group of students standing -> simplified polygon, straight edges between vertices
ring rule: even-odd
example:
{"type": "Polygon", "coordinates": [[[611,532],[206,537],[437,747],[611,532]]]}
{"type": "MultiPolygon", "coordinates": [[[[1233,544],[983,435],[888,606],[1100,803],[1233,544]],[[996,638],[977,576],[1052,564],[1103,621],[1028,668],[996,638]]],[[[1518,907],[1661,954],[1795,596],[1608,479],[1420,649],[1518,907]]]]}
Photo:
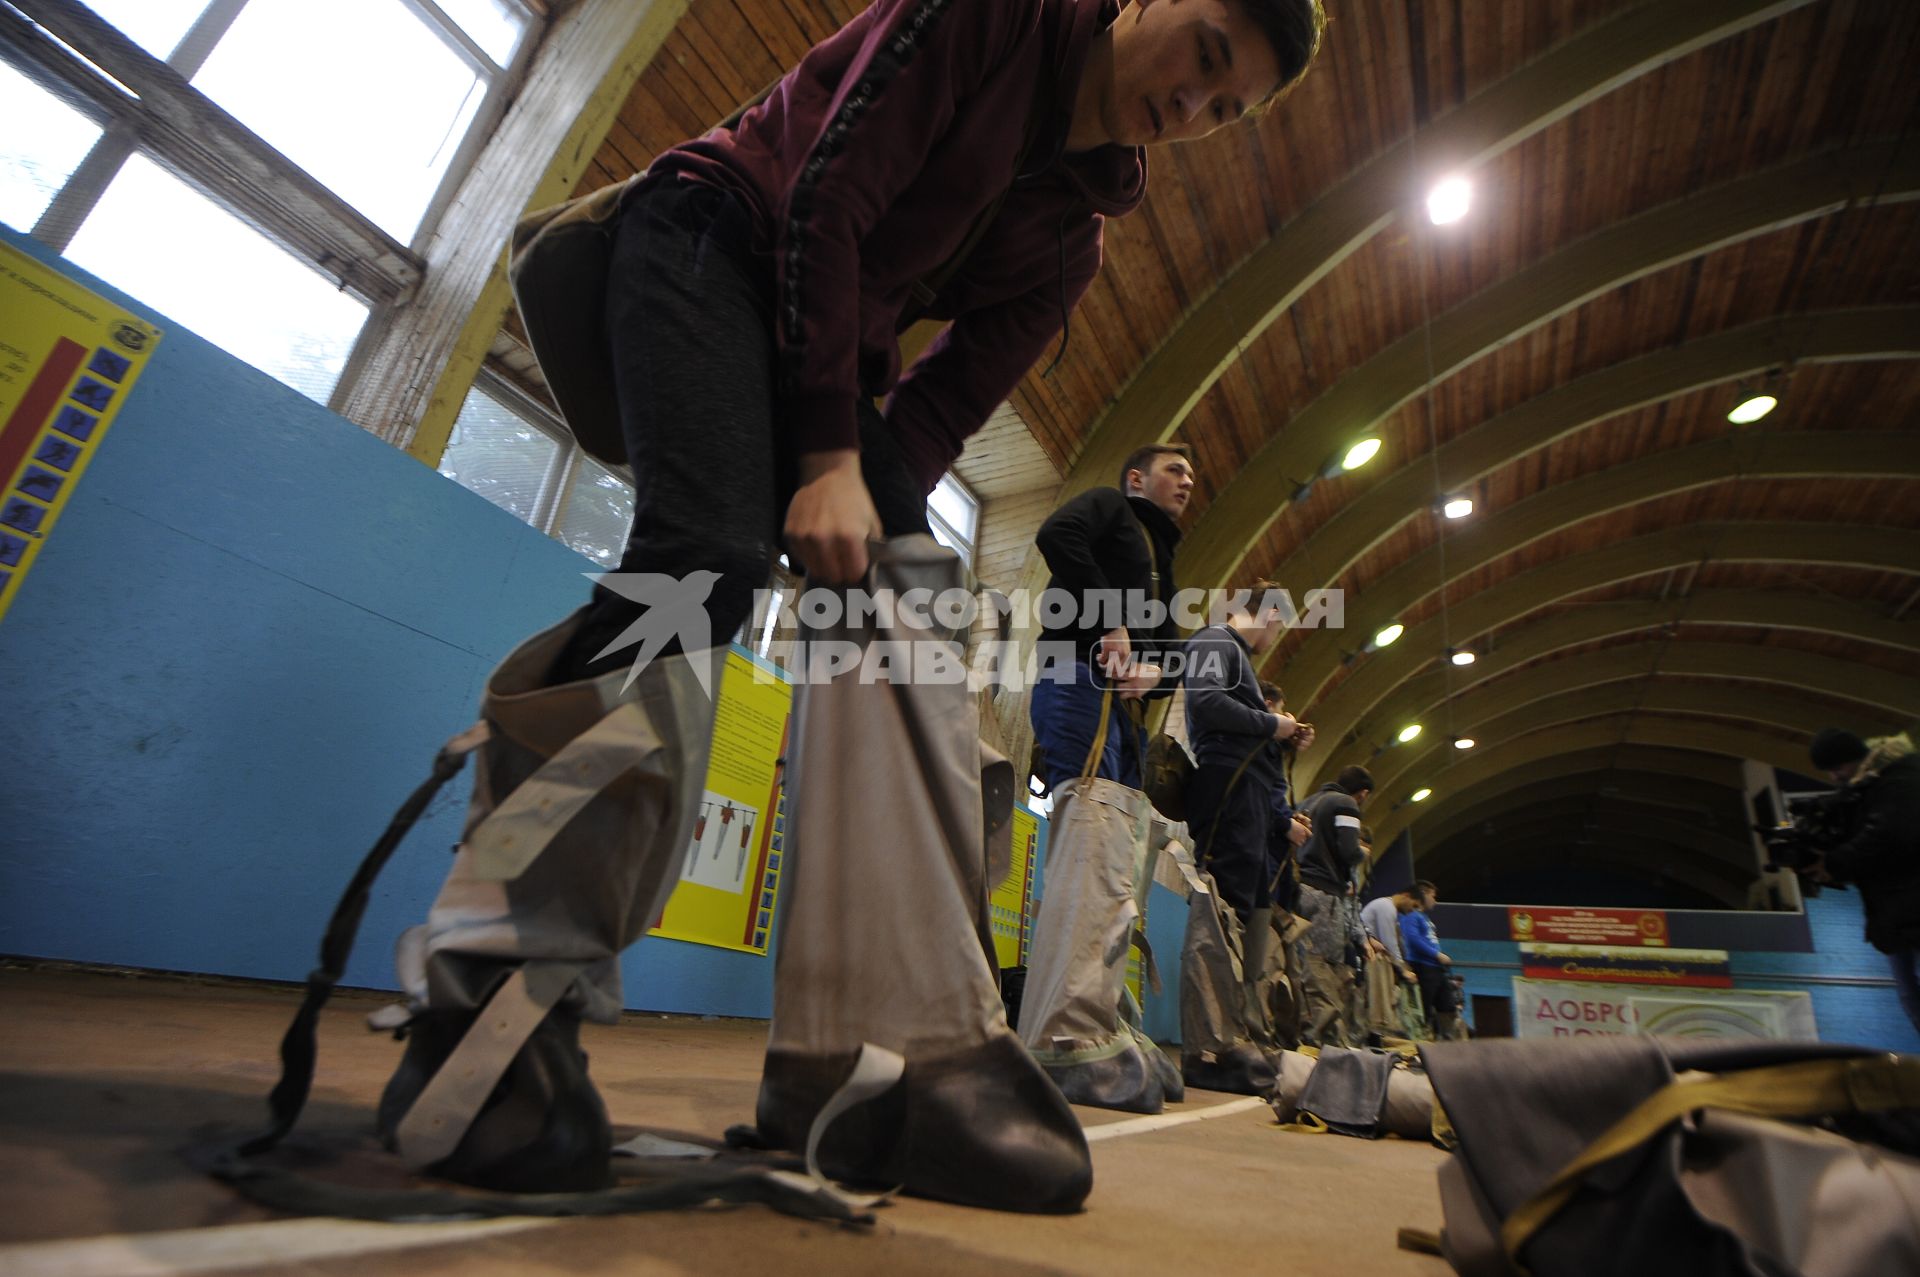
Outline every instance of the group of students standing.
{"type": "MultiPolygon", "coordinates": [[[[1035,540],[1050,569],[1050,585],[1083,605],[1044,631],[1030,714],[1035,733],[1035,768],[1044,784],[1071,802],[1139,790],[1145,783],[1152,707],[1183,690],[1187,744],[1194,766],[1182,796],[1193,883],[1215,904],[1220,939],[1190,927],[1183,963],[1183,994],[1220,1022],[1195,1033],[1193,1009],[1183,1006],[1185,1083],[1258,1093],[1268,1085],[1273,1050],[1299,1045],[1350,1046],[1386,1038],[1461,1034],[1456,992],[1428,912],[1437,894],[1431,882],[1361,907],[1359,894],[1371,862],[1370,836],[1360,817],[1375,784],[1365,767],[1349,766],[1311,795],[1297,799],[1290,782],[1291,758],[1314,744],[1314,728],[1288,712],[1280,687],[1259,679],[1255,662],[1276,646],[1289,621],[1281,587],[1265,580],[1216,601],[1212,622],[1183,640],[1175,614],[1174,558],[1195,476],[1186,448],[1159,443],[1128,457],[1115,488],[1096,488],[1071,499],[1044,522],[1035,540]],[[1120,623],[1096,608],[1099,599],[1119,602],[1120,623]]],[[[1071,1100],[1134,1109],[1156,1108],[1153,1087],[1116,1094],[1114,1066],[1093,1065],[1100,1041],[1050,1036],[1057,1008],[1044,1002],[1022,1006],[1021,1033],[1071,1100]]],[[[1078,817],[1050,853],[1049,882],[1083,880],[1062,858],[1148,861],[1112,839],[1081,836],[1078,817]]],[[[1037,962],[1050,967],[1070,961],[1052,951],[1070,942],[1044,906],[1033,938],[1037,962]]],[[[1141,1034],[1114,1027],[1113,1050],[1130,1053],[1141,1034]]],[[[1117,971],[1111,955],[1082,954],[1088,970],[1117,971]]]]}

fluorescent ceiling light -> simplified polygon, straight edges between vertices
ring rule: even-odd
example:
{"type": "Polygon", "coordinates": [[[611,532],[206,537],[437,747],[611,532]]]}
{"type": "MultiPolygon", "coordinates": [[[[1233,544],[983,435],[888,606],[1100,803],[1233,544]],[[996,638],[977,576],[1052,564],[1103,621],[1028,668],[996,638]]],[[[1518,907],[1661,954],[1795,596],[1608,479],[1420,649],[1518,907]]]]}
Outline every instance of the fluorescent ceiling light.
{"type": "Polygon", "coordinates": [[[1454,747],[1458,750],[1465,750],[1474,748],[1477,743],[1475,739],[1470,737],[1457,738],[1454,742],[1454,747]]]}
{"type": "Polygon", "coordinates": [[[1400,743],[1409,743],[1419,737],[1423,729],[1419,723],[1406,725],[1399,733],[1397,738],[1400,743]]]}
{"type": "Polygon", "coordinates": [[[1382,648],[1392,644],[1404,633],[1404,626],[1396,622],[1386,626],[1376,633],[1373,642],[1375,647],[1382,648]]]}
{"type": "Polygon", "coordinates": [[[1470,515],[1474,509],[1474,502],[1470,499],[1462,497],[1450,500],[1443,506],[1443,513],[1447,519],[1459,519],[1470,515]]]}
{"type": "Polygon", "coordinates": [[[1453,652],[1450,659],[1452,664],[1456,666],[1467,666],[1473,664],[1478,657],[1473,651],[1464,649],[1453,652]]]}
{"type": "Polygon", "coordinates": [[[1431,221],[1436,225],[1448,225],[1460,220],[1468,213],[1471,203],[1472,189],[1470,183],[1463,177],[1454,177],[1443,181],[1433,188],[1427,199],[1427,207],[1431,221]]]}
{"type": "Polygon", "coordinates": [[[1429,788],[1421,788],[1414,793],[1411,797],[1411,801],[1416,803],[1421,802],[1430,797],[1433,791],[1429,788]]]}
{"type": "Polygon", "coordinates": [[[1777,405],[1777,399],[1770,395],[1758,395],[1747,398],[1730,411],[1727,418],[1729,422],[1742,425],[1756,422],[1772,411],[1777,405]]]}
{"type": "Polygon", "coordinates": [[[1353,470],[1367,463],[1378,453],[1382,445],[1378,438],[1368,437],[1353,444],[1342,460],[1342,469],[1353,470]]]}

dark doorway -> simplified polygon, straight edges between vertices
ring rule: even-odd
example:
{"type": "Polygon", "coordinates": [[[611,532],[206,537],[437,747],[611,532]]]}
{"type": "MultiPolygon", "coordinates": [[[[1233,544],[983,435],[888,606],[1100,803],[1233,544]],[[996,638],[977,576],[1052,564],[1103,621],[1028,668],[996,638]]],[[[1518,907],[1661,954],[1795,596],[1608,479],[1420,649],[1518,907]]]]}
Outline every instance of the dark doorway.
{"type": "Polygon", "coordinates": [[[1474,1036],[1479,1038],[1513,1037],[1512,1002],[1510,997],[1474,994],[1471,998],[1474,1036]]]}

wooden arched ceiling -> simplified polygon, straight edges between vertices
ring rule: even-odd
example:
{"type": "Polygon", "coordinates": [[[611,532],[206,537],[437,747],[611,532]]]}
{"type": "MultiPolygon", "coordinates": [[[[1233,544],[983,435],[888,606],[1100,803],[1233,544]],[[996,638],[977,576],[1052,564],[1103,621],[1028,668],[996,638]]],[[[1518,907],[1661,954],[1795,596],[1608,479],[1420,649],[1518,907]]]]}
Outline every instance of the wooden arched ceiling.
{"type": "MultiPolygon", "coordinates": [[[[1459,757],[1451,749],[1383,756],[1395,775],[1371,820],[1394,833],[1471,790],[1481,803],[1527,804],[1528,785],[1486,790],[1498,774],[1639,754],[1804,766],[1805,710],[1878,727],[1916,713],[1909,692],[1920,663],[1920,221],[1920,4],[1891,0],[1340,0],[1321,60],[1290,100],[1252,125],[1154,157],[1147,204],[1108,228],[1106,266],[1078,311],[1063,360],[1026,377],[1010,401],[1068,494],[1111,479],[1132,447],[1162,439],[1191,445],[1201,478],[1177,572],[1185,585],[1227,586],[1270,575],[1293,589],[1345,589],[1349,629],[1289,634],[1264,668],[1323,731],[1300,776],[1364,758],[1400,722],[1422,720],[1439,742],[1468,723],[1515,732],[1459,757]],[[1428,226],[1419,202],[1434,178],[1455,171],[1474,181],[1475,208],[1455,227],[1428,226]],[[1371,466],[1297,490],[1347,443],[1369,432],[1385,445],[1371,466]],[[1783,402],[1763,424],[1742,429],[1724,419],[1738,392],[1764,381],[1783,402]],[[1373,625],[1388,618],[1407,627],[1393,647],[1365,651],[1373,625]],[[1473,497],[1475,515],[1450,525],[1434,509],[1454,493],[1473,497]],[[1782,676],[1801,658],[1824,671],[1817,688],[1782,676]],[[1481,660],[1463,671],[1442,658],[1467,645],[1481,660]],[[1416,785],[1436,791],[1427,804],[1396,807],[1416,785]]],[[[706,129],[860,7],[856,0],[691,0],[593,157],[582,190],[629,175],[665,146],[706,129]]],[[[494,349],[531,390],[541,390],[510,321],[494,349]]],[[[1606,761],[1534,779],[1614,775],[1623,764],[1606,761]]],[[[1044,583],[1033,556],[1005,589],[1044,583]]]]}

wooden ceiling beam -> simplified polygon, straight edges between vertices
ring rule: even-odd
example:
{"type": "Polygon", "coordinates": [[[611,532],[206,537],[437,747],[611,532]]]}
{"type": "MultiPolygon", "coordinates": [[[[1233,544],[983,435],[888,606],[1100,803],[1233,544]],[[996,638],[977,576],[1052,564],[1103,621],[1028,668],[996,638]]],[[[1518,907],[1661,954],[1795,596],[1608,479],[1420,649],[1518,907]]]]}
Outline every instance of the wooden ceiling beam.
{"type": "Polygon", "coordinates": [[[1364,165],[1283,227],[1225,276],[1148,358],[1093,427],[1065,483],[1062,499],[1107,482],[1134,448],[1171,437],[1226,368],[1310,287],[1424,196],[1422,177],[1486,163],[1586,105],[1673,61],[1802,7],[1809,0],[1700,0],[1684,6],[1642,5],[1602,22],[1551,50],[1364,165]]]}
{"type": "MultiPolygon", "coordinates": [[[[1806,768],[1804,739],[1797,740],[1786,730],[1700,718],[1656,718],[1643,714],[1624,713],[1555,725],[1472,753],[1447,769],[1441,785],[1433,785],[1435,798],[1479,784],[1508,769],[1563,753],[1590,750],[1624,754],[1623,746],[1650,746],[1718,755],[1729,761],[1731,774],[1738,776],[1740,760],[1754,760],[1766,766],[1790,770],[1806,768]]],[[[1368,805],[1367,817],[1374,830],[1376,848],[1388,847],[1401,831],[1414,826],[1418,846],[1418,822],[1426,809],[1425,804],[1413,804],[1398,790],[1375,793],[1368,805]]],[[[1418,786],[1406,786],[1408,794],[1418,786]]]]}
{"type": "Polygon", "coordinates": [[[1359,658],[1354,673],[1320,701],[1310,704],[1290,690],[1289,704],[1306,708],[1306,716],[1335,740],[1407,680],[1444,656],[1450,644],[1459,646],[1569,596],[1663,570],[1703,563],[1760,562],[1864,566],[1894,572],[1920,572],[1920,533],[1868,525],[1797,522],[1752,522],[1676,528],[1622,541],[1555,561],[1508,579],[1411,628],[1392,646],[1359,658]]]}
{"type": "Polygon", "coordinates": [[[1821,728],[1842,720],[1870,737],[1903,729],[1915,711],[1888,707],[1879,694],[1889,681],[1905,684],[1885,696],[1912,696],[1920,680],[1898,680],[1878,670],[1869,678],[1850,663],[1788,650],[1734,645],[1676,643],[1652,647],[1612,649],[1583,659],[1533,666],[1465,700],[1454,715],[1454,731],[1483,742],[1473,751],[1456,750],[1448,734],[1434,730],[1403,746],[1389,741],[1374,758],[1363,760],[1381,793],[1432,786],[1457,759],[1486,747],[1569,721],[1626,711],[1712,715],[1773,725],[1808,738],[1821,728]],[[1714,682],[1676,683],[1674,677],[1712,677],[1714,682]],[[1871,710],[1854,706],[1871,695],[1879,705],[1871,710]],[[1816,695],[1777,690],[1806,687],[1816,695]]]}
{"type": "Polygon", "coordinates": [[[1351,653],[1422,600],[1503,557],[1577,523],[1665,497],[1736,478],[1920,478],[1920,436],[1912,432],[1848,432],[1804,431],[1767,434],[1731,433],[1706,442],[1654,453],[1544,490],[1512,506],[1473,520],[1471,526],[1448,530],[1439,544],[1409,557],[1359,591],[1346,593],[1343,629],[1317,632],[1287,657],[1284,683],[1296,703],[1311,703],[1351,653]]]}
{"type": "MultiPolygon", "coordinates": [[[[1182,544],[1181,581],[1194,585],[1225,586],[1303,482],[1427,388],[1512,341],[1591,300],[1664,268],[1769,232],[1846,209],[1920,199],[1920,143],[1875,142],[1815,155],[1690,195],[1610,226],[1504,279],[1386,347],[1288,419],[1218,492],[1182,544]]],[[[1780,359],[1780,350],[1753,347],[1753,357],[1780,359]]],[[[1431,504],[1439,494],[1429,491],[1421,505],[1431,504]]]]}
{"type": "Polygon", "coordinates": [[[1496,649],[1482,653],[1471,666],[1455,667],[1440,658],[1411,675],[1351,727],[1327,722],[1322,740],[1333,747],[1300,755],[1295,772],[1307,784],[1361,758],[1350,742],[1379,739],[1408,722],[1427,722],[1441,713],[1445,701],[1557,651],[1622,635],[1686,624],[1790,629],[1885,645],[1920,656],[1920,623],[1890,621],[1871,608],[1826,598],[1813,607],[1806,596],[1785,591],[1709,591],[1683,598],[1635,600],[1598,604],[1548,617],[1505,634],[1496,649]]]}
{"type": "MultiPolygon", "coordinates": [[[[1811,0],[1699,0],[1683,6],[1651,4],[1629,8],[1545,53],[1367,163],[1290,221],[1221,278],[1137,369],[1092,426],[1060,489],[1060,501],[1108,483],[1128,455],[1142,445],[1169,440],[1224,371],[1314,284],[1421,200],[1421,176],[1481,164],[1526,141],[1582,107],[1678,59],[1803,7],[1811,0]]],[[[1045,563],[1030,550],[1020,583],[1037,597],[1047,579],[1045,563]]]]}
{"type": "Polygon", "coordinates": [[[1364,470],[1346,482],[1353,485],[1375,480],[1312,533],[1308,541],[1267,575],[1296,592],[1329,584],[1409,521],[1432,513],[1436,494],[1468,490],[1478,480],[1556,442],[1613,417],[1781,366],[1920,358],[1920,306],[1862,308],[1776,318],[1694,340],[1601,369],[1538,396],[1451,439],[1437,450],[1433,465],[1406,465],[1372,476],[1364,470]]]}

